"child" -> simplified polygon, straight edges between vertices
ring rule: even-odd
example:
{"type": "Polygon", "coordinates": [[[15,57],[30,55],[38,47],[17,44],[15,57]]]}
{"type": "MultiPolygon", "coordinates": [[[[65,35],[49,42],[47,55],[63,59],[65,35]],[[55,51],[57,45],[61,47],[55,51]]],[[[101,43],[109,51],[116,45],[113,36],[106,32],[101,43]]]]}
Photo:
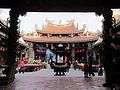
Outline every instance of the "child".
{"type": "Polygon", "coordinates": [[[89,68],[87,67],[89,67],[87,63],[85,63],[84,66],[84,77],[88,77],[89,68]]]}
{"type": "Polygon", "coordinates": [[[103,72],[102,65],[100,65],[98,71],[98,76],[103,76],[103,72]]]}
{"type": "Polygon", "coordinates": [[[77,60],[75,61],[74,62],[73,64],[74,70],[76,70],[78,65],[78,61],[77,60]]]}

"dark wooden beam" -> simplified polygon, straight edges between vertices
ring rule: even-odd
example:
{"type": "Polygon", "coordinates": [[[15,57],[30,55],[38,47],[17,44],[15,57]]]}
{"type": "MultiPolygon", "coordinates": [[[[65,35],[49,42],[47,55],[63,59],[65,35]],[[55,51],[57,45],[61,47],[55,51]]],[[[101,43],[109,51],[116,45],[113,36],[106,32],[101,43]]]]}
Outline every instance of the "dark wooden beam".
{"type": "Polygon", "coordinates": [[[33,12],[92,12],[96,10],[98,8],[106,7],[107,5],[107,7],[116,8],[120,8],[119,1],[113,0],[109,0],[109,2],[106,0],[71,0],[73,1],[69,0],[0,0],[0,8],[10,8],[15,7],[26,11],[33,12]]]}

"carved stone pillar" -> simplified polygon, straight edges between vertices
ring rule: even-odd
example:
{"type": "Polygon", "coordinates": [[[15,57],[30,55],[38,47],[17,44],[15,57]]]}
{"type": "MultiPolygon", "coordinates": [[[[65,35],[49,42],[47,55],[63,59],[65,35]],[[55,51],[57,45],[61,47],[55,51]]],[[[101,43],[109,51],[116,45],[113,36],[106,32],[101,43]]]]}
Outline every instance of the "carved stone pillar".
{"type": "Polygon", "coordinates": [[[71,57],[72,56],[71,58],[73,59],[70,60],[74,61],[75,59],[75,44],[73,42],[72,47],[71,57]]]}
{"type": "Polygon", "coordinates": [[[18,31],[17,33],[18,25],[17,27],[18,23],[19,12],[15,9],[11,9],[10,12],[10,26],[8,34],[8,40],[7,45],[8,49],[7,53],[8,51],[8,57],[6,63],[6,64],[10,65],[14,63],[15,63],[16,54],[16,50],[18,35],[18,31]]]}
{"type": "Polygon", "coordinates": [[[70,49],[70,44],[68,42],[67,49],[70,49]]]}
{"type": "Polygon", "coordinates": [[[104,46],[103,53],[104,57],[102,58],[104,59],[103,62],[104,67],[105,71],[106,84],[107,83],[112,83],[112,74],[111,76],[112,72],[112,53],[111,48],[110,44],[111,46],[111,41],[110,30],[112,27],[112,14],[113,14],[111,9],[109,8],[104,8],[103,11],[103,15],[104,19],[103,24],[103,48],[104,46]]]}
{"type": "Polygon", "coordinates": [[[11,9],[9,15],[10,13],[10,27],[8,33],[7,48],[7,56],[6,65],[10,65],[10,67],[5,69],[4,73],[8,76],[10,75],[12,68],[13,65],[16,61],[16,50],[18,35],[18,31],[17,33],[18,25],[17,27],[18,23],[19,12],[15,9],[11,9]]]}
{"type": "Polygon", "coordinates": [[[18,28],[17,24],[18,25],[19,10],[18,10],[14,8],[13,10],[13,8],[11,9],[9,15],[10,13],[10,29],[9,27],[8,32],[7,47],[7,59],[5,63],[5,64],[9,66],[9,67],[6,68],[3,72],[4,75],[5,73],[7,78],[5,78],[6,80],[5,79],[6,82],[4,83],[9,83],[13,81],[14,81],[16,68],[17,67],[16,56],[16,49],[18,42],[17,44],[18,35],[19,35],[17,30],[18,28]]]}
{"type": "Polygon", "coordinates": [[[51,45],[51,49],[53,49],[54,48],[52,43],[51,45]]]}
{"type": "MultiPolygon", "coordinates": [[[[5,63],[8,67],[4,69],[6,70],[3,71],[3,74],[6,74],[6,77],[3,78],[5,78],[5,82],[3,83],[9,83],[13,81],[14,81],[16,68],[17,67],[16,54],[17,53],[16,50],[18,44],[17,41],[19,37],[18,25],[19,21],[18,18],[20,14],[23,15],[26,13],[22,8],[21,10],[16,8],[11,8],[10,13],[9,11],[10,17],[10,27],[9,27],[7,35],[8,35],[7,44],[7,59],[5,63]]],[[[0,80],[1,81],[4,79],[0,80]]]]}
{"type": "Polygon", "coordinates": [[[48,49],[48,44],[46,42],[46,46],[48,49]]]}

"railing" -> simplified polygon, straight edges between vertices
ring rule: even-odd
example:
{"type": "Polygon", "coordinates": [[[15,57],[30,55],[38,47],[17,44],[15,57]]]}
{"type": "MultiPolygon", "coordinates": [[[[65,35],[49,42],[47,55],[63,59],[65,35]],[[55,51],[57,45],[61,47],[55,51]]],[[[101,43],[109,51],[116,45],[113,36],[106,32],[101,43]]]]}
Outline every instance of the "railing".
{"type": "Polygon", "coordinates": [[[39,64],[25,64],[24,67],[26,72],[30,72],[37,71],[45,67],[43,66],[45,65],[39,64]]]}
{"type": "Polygon", "coordinates": [[[15,77],[16,67],[17,67],[17,63],[15,63],[11,65],[0,65],[0,68],[4,69],[2,71],[2,75],[0,77],[0,84],[8,84],[14,81],[15,77]],[[7,69],[11,70],[9,71],[5,70],[7,69]]]}

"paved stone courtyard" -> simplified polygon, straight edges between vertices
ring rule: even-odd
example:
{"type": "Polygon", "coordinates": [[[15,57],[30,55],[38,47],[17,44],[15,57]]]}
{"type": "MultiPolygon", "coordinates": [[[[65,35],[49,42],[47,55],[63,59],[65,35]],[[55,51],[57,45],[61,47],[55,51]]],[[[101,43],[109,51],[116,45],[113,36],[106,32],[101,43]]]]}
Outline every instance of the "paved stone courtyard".
{"type": "Polygon", "coordinates": [[[44,69],[39,71],[35,72],[30,73],[32,72],[30,72],[22,74],[16,74],[16,78],[14,82],[6,86],[0,86],[0,90],[109,90],[109,89],[102,86],[102,85],[104,82],[104,77],[102,76],[97,76],[97,73],[96,76],[87,78],[84,78],[83,73],[82,71],[78,70],[75,71],[71,69],[70,71],[66,73],[66,76],[54,76],[54,72],[50,69],[44,69]]]}

